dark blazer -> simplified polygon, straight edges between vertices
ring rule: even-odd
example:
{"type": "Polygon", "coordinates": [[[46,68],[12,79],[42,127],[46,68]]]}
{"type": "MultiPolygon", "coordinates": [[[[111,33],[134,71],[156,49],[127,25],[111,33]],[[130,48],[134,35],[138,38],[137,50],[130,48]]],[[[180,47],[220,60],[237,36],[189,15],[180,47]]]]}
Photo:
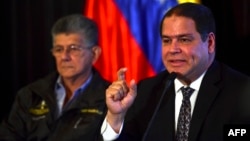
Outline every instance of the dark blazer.
{"type": "MultiPolygon", "coordinates": [[[[198,94],[192,117],[191,122],[189,136],[189,141],[223,141],[223,127],[227,124],[250,124],[250,77],[243,74],[230,68],[224,64],[215,61],[208,70],[203,79],[198,94]]],[[[142,137],[152,116],[164,88],[166,79],[169,74],[166,70],[154,77],[143,80],[138,83],[138,95],[133,105],[128,111],[120,137],[116,140],[131,141],[138,141],[142,140],[142,137]]],[[[174,141],[175,135],[175,99],[174,82],[165,95],[158,111],[153,121],[146,138],[147,141],[174,141]]]]}
{"type": "Polygon", "coordinates": [[[43,78],[22,88],[18,93],[9,116],[0,124],[0,141],[78,141],[82,140],[87,141],[93,141],[101,139],[100,129],[106,114],[107,109],[105,101],[105,91],[110,83],[101,77],[101,75],[95,70],[93,70],[93,76],[91,81],[84,91],[78,94],[74,101],[73,101],[65,108],[60,116],[58,116],[57,103],[54,91],[57,78],[58,78],[58,74],[54,72],[43,78]]]}

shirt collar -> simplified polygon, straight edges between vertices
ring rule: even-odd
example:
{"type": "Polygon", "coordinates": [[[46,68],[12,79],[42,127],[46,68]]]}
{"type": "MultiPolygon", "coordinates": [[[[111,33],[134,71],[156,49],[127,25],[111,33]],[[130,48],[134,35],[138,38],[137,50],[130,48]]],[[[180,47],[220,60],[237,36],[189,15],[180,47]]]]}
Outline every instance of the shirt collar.
{"type": "MultiPolygon", "coordinates": [[[[188,86],[196,90],[199,90],[201,83],[202,79],[203,79],[206,72],[206,70],[203,74],[198,77],[195,81],[191,82],[192,83],[188,86]]],[[[179,89],[184,86],[185,88],[186,86],[187,85],[183,85],[180,80],[176,79],[174,81],[175,85],[175,89],[176,93],[181,90],[179,89]]]]}
{"type": "MultiPolygon", "coordinates": [[[[85,88],[90,82],[93,76],[92,72],[91,74],[85,83],[84,83],[75,91],[83,91],[85,88]]],[[[58,89],[62,87],[64,87],[62,83],[62,79],[60,75],[59,76],[56,82],[56,89],[58,89]]]]}

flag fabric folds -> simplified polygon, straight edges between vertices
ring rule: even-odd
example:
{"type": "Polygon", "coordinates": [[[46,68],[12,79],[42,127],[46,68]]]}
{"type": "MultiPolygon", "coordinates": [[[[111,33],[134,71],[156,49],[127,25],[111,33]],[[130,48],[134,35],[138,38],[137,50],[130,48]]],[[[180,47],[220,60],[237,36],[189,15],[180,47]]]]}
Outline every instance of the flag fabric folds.
{"type": "MultiPolygon", "coordinates": [[[[106,79],[112,81],[117,80],[117,71],[122,67],[127,67],[126,78],[128,82],[134,78],[137,82],[144,78],[152,76],[163,70],[164,66],[161,59],[161,41],[159,31],[160,20],[165,12],[172,7],[183,1],[171,0],[87,0],[84,9],[83,14],[97,22],[99,30],[99,44],[102,49],[101,55],[95,66],[106,79]]],[[[197,0],[193,0],[191,1],[198,2],[197,0]]]]}

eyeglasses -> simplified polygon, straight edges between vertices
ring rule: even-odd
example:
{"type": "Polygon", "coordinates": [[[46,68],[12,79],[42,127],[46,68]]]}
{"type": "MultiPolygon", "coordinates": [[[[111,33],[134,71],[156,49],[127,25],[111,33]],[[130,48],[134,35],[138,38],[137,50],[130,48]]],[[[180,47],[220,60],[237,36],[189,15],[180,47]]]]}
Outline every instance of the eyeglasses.
{"type": "MultiPolygon", "coordinates": [[[[66,53],[70,53],[68,54],[75,56],[79,56],[81,54],[82,50],[86,49],[90,49],[90,47],[83,47],[79,45],[71,45],[67,47],[66,48],[66,53]]],[[[64,53],[65,49],[64,47],[60,46],[56,46],[52,48],[51,51],[53,54],[53,55],[58,56],[62,55],[64,53]]]]}

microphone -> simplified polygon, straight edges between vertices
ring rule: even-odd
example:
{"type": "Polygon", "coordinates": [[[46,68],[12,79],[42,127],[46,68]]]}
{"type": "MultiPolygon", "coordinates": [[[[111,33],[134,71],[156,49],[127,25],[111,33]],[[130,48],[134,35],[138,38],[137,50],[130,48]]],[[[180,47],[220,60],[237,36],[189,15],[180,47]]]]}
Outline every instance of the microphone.
{"type": "Polygon", "coordinates": [[[144,132],[142,141],[146,141],[145,140],[148,134],[150,128],[152,124],[157,113],[162,102],[164,96],[166,92],[169,88],[173,82],[174,80],[177,76],[178,75],[174,72],[171,72],[168,77],[167,77],[165,86],[161,96],[157,105],[151,118],[147,127],[146,131],[144,132]]]}

